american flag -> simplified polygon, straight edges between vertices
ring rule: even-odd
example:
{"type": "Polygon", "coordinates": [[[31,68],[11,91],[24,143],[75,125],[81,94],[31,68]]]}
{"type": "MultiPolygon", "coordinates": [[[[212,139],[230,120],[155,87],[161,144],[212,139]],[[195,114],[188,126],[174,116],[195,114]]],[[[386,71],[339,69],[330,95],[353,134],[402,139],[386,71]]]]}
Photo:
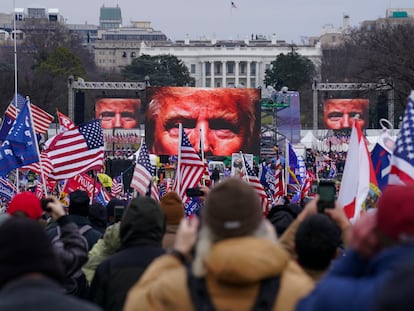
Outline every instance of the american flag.
{"type": "MultiPolygon", "coordinates": [[[[31,104],[31,111],[33,119],[33,123],[35,128],[35,132],[42,134],[46,133],[50,125],[54,119],[54,117],[45,111],[35,105],[31,104]]],[[[18,113],[22,108],[26,102],[26,99],[21,95],[17,93],[17,101],[16,101],[14,97],[12,103],[8,107],[5,113],[8,116],[12,119],[15,120],[18,113]],[[17,102],[17,106],[16,105],[17,102]]]]}
{"type": "Polygon", "coordinates": [[[410,96],[409,96],[405,112],[400,131],[397,137],[391,159],[391,170],[388,179],[388,184],[405,184],[414,181],[414,91],[412,91],[410,96]]]}
{"type": "Polygon", "coordinates": [[[157,186],[154,180],[154,176],[153,172],[154,170],[151,164],[147,146],[144,141],[139,150],[139,155],[135,167],[131,183],[131,187],[135,189],[140,195],[144,196],[148,193],[149,187],[151,187],[150,192],[150,196],[159,202],[159,198],[157,186]]]}
{"type": "Polygon", "coordinates": [[[262,212],[266,215],[269,211],[269,209],[268,198],[264,188],[259,179],[243,155],[243,159],[244,165],[246,169],[247,175],[247,180],[248,182],[254,189],[259,196],[261,200],[262,212]]]}
{"type": "Polygon", "coordinates": [[[186,204],[188,200],[186,193],[186,189],[197,187],[200,181],[204,174],[205,170],[205,164],[201,160],[199,156],[190,142],[188,138],[183,129],[182,130],[182,137],[180,145],[179,161],[177,163],[177,171],[179,175],[174,180],[173,190],[177,192],[181,197],[184,204],[186,204]],[[181,165],[178,168],[178,163],[181,165]]]}
{"type": "Polygon", "coordinates": [[[308,171],[306,171],[306,178],[304,184],[302,185],[301,194],[301,199],[305,198],[307,194],[308,194],[311,189],[314,179],[314,174],[308,171]]]}
{"type": "MultiPolygon", "coordinates": [[[[40,154],[40,158],[42,166],[44,176],[47,178],[53,171],[53,166],[51,161],[48,156],[48,154],[44,151],[43,150],[40,154]]],[[[24,170],[29,170],[41,175],[41,169],[40,162],[36,162],[22,167],[21,169],[24,170]]]]}
{"type": "Polygon", "coordinates": [[[115,177],[112,182],[111,193],[114,197],[118,195],[122,192],[123,186],[122,175],[118,175],[120,176],[115,177]]]}
{"type": "Polygon", "coordinates": [[[80,173],[95,169],[99,170],[102,166],[104,161],[104,153],[103,132],[100,119],[97,119],[72,128],[73,129],[62,132],[52,138],[51,142],[46,151],[53,166],[53,171],[50,177],[57,180],[70,178],[80,173]]]}

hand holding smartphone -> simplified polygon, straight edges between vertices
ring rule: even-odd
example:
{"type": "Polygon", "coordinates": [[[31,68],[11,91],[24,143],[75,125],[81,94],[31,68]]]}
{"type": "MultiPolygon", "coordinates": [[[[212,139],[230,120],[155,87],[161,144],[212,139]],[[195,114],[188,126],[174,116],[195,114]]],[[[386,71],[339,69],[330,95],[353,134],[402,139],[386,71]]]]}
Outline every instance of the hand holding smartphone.
{"type": "Polygon", "coordinates": [[[318,210],[319,213],[323,213],[326,208],[331,208],[332,210],[335,206],[336,194],[336,186],[334,181],[326,180],[321,180],[318,185],[318,189],[317,193],[319,194],[319,200],[317,204],[318,210]]]}

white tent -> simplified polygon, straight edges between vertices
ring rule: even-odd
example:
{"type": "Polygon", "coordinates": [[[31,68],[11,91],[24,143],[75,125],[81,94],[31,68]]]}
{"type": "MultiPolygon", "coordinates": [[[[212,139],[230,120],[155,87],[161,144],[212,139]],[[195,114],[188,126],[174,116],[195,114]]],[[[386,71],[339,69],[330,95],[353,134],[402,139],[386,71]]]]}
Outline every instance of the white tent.
{"type": "Polygon", "coordinates": [[[312,131],[308,131],[305,135],[301,140],[300,143],[304,145],[307,148],[314,148],[317,146],[318,142],[318,141],[312,133],[312,131]]]}

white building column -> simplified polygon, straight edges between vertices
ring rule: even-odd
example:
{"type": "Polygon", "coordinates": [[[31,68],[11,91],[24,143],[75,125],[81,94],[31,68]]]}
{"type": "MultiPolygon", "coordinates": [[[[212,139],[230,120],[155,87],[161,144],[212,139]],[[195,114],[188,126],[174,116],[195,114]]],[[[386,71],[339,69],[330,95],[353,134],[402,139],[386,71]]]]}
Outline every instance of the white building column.
{"type": "Polygon", "coordinates": [[[251,61],[247,61],[247,70],[246,74],[247,80],[246,87],[249,88],[251,87],[251,66],[250,68],[251,64],[251,61]]]}
{"type": "Polygon", "coordinates": [[[210,72],[211,80],[210,87],[214,88],[215,86],[215,72],[214,72],[215,70],[214,61],[211,61],[210,63],[211,69],[210,67],[210,72]]]}
{"type": "Polygon", "coordinates": [[[235,64],[235,87],[239,87],[239,71],[240,61],[236,61],[234,62],[235,64]]]}
{"type": "Polygon", "coordinates": [[[202,71],[201,78],[201,87],[205,87],[206,85],[206,71],[205,64],[206,64],[205,62],[201,62],[201,67],[202,71]]]}
{"type": "Polygon", "coordinates": [[[227,75],[226,68],[227,70],[226,65],[226,61],[222,61],[222,87],[226,88],[227,86],[226,77],[227,75]]]}
{"type": "Polygon", "coordinates": [[[256,67],[255,82],[256,86],[255,86],[256,88],[260,86],[258,85],[261,85],[262,82],[259,79],[260,63],[256,61],[256,67]]]}

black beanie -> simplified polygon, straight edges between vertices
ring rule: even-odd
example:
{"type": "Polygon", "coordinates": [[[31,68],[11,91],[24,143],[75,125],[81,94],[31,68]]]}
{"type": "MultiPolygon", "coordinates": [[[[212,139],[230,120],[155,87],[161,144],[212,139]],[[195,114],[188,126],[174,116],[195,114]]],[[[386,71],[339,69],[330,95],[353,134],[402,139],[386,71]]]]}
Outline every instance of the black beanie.
{"type": "Polygon", "coordinates": [[[18,217],[11,217],[0,225],[0,289],[9,282],[15,279],[31,273],[40,273],[61,283],[63,279],[63,272],[57,260],[51,243],[43,227],[37,222],[28,218],[18,217]]]}
{"type": "Polygon", "coordinates": [[[153,199],[149,197],[140,197],[132,199],[127,208],[124,212],[121,220],[120,229],[120,235],[122,247],[127,247],[138,244],[152,244],[161,245],[162,239],[164,235],[166,226],[166,221],[165,216],[159,204],[153,199]]]}
{"type": "Polygon", "coordinates": [[[69,194],[69,214],[72,215],[76,215],[83,216],[87,217],[89,214],[89,204],[90,200],[87,192],[85,191],[79,190],[75,190],[69,194]]]}

